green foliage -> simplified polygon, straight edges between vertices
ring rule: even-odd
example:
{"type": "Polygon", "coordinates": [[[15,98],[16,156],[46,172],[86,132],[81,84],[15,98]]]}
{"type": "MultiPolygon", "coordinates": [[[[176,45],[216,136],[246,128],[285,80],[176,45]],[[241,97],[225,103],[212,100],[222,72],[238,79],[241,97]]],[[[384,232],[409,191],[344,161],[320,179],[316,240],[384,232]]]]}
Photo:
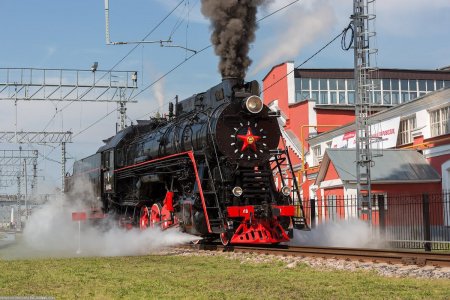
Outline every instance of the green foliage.
{"type": "Polygon", "coordinates": [[[406,278],[386,278],[367,272],[326,271],[313,269],[303,265],[290,269],[281,264],[275,263],[267,264],[245,263],[220,257],[206,257],[162,256],[153,255],[130,257],[49,259],[17,260],[0,260],[0,296],[52,296],[58,299],[109,299],[113,298],[140,299],[299,299],[307,298],[326,299],[450,299],[450,280],[430,280],[406,278]]]}

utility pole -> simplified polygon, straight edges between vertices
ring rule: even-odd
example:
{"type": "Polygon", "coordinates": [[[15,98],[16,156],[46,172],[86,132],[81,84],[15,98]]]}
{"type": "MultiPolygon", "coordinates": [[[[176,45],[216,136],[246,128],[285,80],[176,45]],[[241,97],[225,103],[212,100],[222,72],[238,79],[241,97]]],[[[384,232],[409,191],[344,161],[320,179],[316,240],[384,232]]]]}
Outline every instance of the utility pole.
{"type": "Polygon", "coordinates": [[[17,210],[16,227],[16,231],[21,231],[21,177],[19,173],[17,176],[17,210]]]}
{"type": "Polygon", "coordinates": [[[118,110],[117,108],[118,114],[118,130],[115,131],[120,131],[124,129],[125,129],[126,125],[126,109],[127,111],[125,97],[125,92],[123,89],[119,89],[119,94],[120,100],[117,105],[118,105],[118,110]]]}
{"type": "Polygon", "coordinates": [[[357,197],[358,217],[361,216],[363,206],[367,205],[369,225],[371,224],[372,214],[371,191],[371,168],[373,164],[373,158],[371,148],[371,133],[369,121],[369,117],[371,112],[371,100],[370,93],[373,88],[373,76],[375,69],[371,65],[371,60],[378,51],[370,47],[371,41],[376,33],[370,30],[376,17],[374,13],[375,0],[354,0],[353,5],[353,13],[352,18],[354,26],[354,35],[355,39],[354,50],[354,65],[355,87],[356,103],[355,108],[356,124],[356,166],[357,188],[357,197]]]}
{"type": "Polygon", "coordinates": [[[62,176],[61,183],[61,193],[64,193],[65,191],[65,183],[66,165],[66,142],[62,141],[64,142],[61,142],[61,156],[62,154],[61,161],[61,172],[62,176]]]}

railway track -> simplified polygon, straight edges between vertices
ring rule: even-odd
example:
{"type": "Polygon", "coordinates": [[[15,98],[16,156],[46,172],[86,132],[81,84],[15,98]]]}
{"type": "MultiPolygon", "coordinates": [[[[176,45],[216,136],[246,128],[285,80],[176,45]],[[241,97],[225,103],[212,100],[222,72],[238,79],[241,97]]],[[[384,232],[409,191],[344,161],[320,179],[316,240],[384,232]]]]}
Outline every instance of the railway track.
{"type": "Polygon", "coordinates": [[[217,251],[243,253],[251,253],[268,255],[312,257],[340,259],[341,260],[381,263],[410,265],[444,267],[450,267],[450,254],[438,253],[432,253],[409,251],[387,250],[378,249],[325,247],[293,246],[279,246],[263,247],[241,246],[224,246],[216,244],[202,244],[198,245],[186,245],[185,247],[201,250],[217,251]]]}

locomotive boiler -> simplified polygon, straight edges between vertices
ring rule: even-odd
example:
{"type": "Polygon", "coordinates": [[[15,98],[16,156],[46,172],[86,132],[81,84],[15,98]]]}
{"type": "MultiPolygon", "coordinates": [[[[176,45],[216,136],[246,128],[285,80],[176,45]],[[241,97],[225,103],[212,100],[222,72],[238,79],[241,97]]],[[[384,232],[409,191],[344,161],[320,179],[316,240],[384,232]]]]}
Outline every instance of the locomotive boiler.
{"type": "Polygon", "coordinates": [[[224,245],[241,243],[250,244],[271,244],[289,241],[293,228],[306,228],[295,176],[286,179],[287,174],[294,174],[286,148],[279,149],[281,135],[277,119],[279,114],[270,110],[261,100],[259,86],[256,81],[248,82],[233,78],[228,78],[212,88],[169,106],[168,117],[139,121],[106,140],[104,145],[93,155],[75,162],[72,175],[67,177],[67,191],[69,195],[75,191],[74,185],[77,178],[86,177],[94,189],[95,197],[101,200],[102,215],[113,218],[126,228],[138,227],[143,230],[149,227],[169,228],[178,227],[184,232],[200,236],[205,240],[220,239],[224,245]],[[276,182],[273,174],[278,174],[276,182]]]}

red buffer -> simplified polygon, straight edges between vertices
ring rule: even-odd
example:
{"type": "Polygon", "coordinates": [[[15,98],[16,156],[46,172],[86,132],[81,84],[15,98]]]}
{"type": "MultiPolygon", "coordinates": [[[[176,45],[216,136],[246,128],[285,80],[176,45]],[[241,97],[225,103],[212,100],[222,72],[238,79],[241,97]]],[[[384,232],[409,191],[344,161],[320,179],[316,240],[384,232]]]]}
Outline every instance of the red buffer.
{"type": "Polygon", "coordinates": [[[250,244],[254,243],[263,244],[270,244],[282,242],[288,242],[290,239],[281,225],[278,220],[279,216],[293,217],[295,213],[295,209],[294,206],[276,206],[272,206],[272,210],[276,212],[277,217],[272,217],[271,219],[263,218],[255,218],[254,206],[231,206],[227,208],[228,217],[233,218],[243,218],[240,224],[231,238],[230,243],[235,244],[250,244]]]}

